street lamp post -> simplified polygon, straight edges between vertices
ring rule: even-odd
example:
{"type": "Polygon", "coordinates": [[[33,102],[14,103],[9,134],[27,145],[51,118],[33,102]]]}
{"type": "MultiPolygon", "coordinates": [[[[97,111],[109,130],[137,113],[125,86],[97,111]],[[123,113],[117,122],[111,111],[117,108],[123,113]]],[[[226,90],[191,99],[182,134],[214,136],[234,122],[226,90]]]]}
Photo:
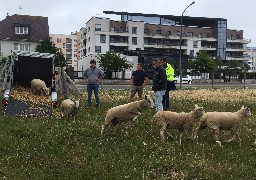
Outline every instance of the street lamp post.
{"type": "Polygon", "coordinates": [[[194,0],[192,3],[187,6],[184,10],[182,14],[181,18],[180,22],[181,20],[180,29],[180,44],[179,59],[179,67],[180,81],[180,90],[182,87],[182,72],[181,61],[182,53],[181,55],[181,50],[182,36],[182,26],[183,22],[182,24],[183,15],[188,8],[196,2],[194,0]]]}

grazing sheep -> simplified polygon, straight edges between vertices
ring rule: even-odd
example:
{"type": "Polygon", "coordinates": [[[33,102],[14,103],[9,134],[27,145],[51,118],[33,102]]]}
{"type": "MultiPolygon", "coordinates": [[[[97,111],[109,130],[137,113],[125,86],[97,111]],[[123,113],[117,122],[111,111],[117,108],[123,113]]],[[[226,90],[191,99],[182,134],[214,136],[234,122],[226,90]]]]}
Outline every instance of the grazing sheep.
{"type": "Polygon", "coordinates": [[[188,113],[182,112],[180,113],[168,111],[162,111],[158,112],[153,116],[153,120],[152,122],[158,124],[156,125],[160,126],[160,132],[161,140],[164,141],[165,139],[165,135],[166,129],[178,129],[180,132],[179,143],[181,146],[181,140],[183,133],[184,129],[192,130],[193,125],[197,119],[199,119],[205,112],[203,108],[204,107],[199,107],[196,105],[195,104],[195,109],[192,111],[188,113]]]}
{"type": "Polygon", "coordinates": [[[62,101],[60,105],[61,111],[61,116],[63,117],[65,115],[72,115],[73,117],[78,113],[79,105],[79,100],[75,101],[74,101],[70,99],[65,99],[67,100],[62,101]]]}
{"type": "Polygon", "coordinates": [[[49,91],[50,91],[48,87],[47,89],[45,82],[43,80],[37,79],[33,79],[31,82],[31,90],[32,94],[37,95],[49,95],[49,91]]]}
{"type": "Polygon", "coordinates": [[[199,126],[195,129],[194,139],[198,138],[197,137],[197,133],[207,127],[212,130],[214,134],[214,138],[217,144],[222,147],[222,145],[218,138],[219,132],[219,130],[229,130],[232,136],[233,137],[225,142],[230,142],[234,140],[235,140],[236,136],[238,136],[241,146],[241,140],[238,133],[239,128],[246,117],[251,116],[251,112],[249,108],[242,106],[241,109],[236,112],[208,112],[203,115],[199,122],[199,126]]]}
{"type": "Polygon", "coordinates": [[[103,125],[102,124],[101,134],[103,134],[106,127],[107,126],[111,124],[114,126],[121,122],[134,121],[141,115],[142,110],[146,108],[147,107],[154,108],[154,103],[152,99],[150,97],[146,96],[145,95],[145,99],[137,101],[132,102],[127,104],[117,106],[110,109],[106,112],[105,121],[103,125]]]}

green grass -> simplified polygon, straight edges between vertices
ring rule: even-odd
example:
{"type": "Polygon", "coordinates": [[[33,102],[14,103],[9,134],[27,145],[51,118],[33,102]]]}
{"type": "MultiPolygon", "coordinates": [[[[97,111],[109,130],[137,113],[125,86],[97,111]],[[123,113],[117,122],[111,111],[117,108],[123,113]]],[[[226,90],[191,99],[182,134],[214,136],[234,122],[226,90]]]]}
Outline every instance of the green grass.
{"type": "MultiPolygon", "coordinates": [[[[102,98],[102,103],[100,109],[91,108],[90,110],[85,108],[85,99],[81,101],[82,107],[75,119],[71,118],[30,118],[0,117],[0,179],[7,179],[116,179],[255,179],[256,175],[256,150],[251,146],[256,136],[256,128],[255,115],[247,119],[241,128],[240,136],[242,140],[242,146],[239,146],[239,142],[235,141],[229,144],[223,143],[223,148],[218,147],[214,141],[211,132],[207,130],[200,132],[198,142],[192,142],[185,139],[191,134],[186,132],[183,137],[183,143],[181,147],[178,145],[178,141],[170,138],[164,143],[160,141],[159,133],[159,129],[156,125],[151,126],[151,117],[155,114],[155,109],[147,109],[137,121],[133,123],[130,129],[126,129],[124,124],[120,124],[113,130],[108,130],[105,136],[100,135],[101,126],[103,122],[105,111],[114,106],[125,102],[125,99],[114,101],[102,98]]],[[[204,107],[206,111],[235,111],[242,106],[240,103],[207,103],[199,99],[195,102],[191,102],[176,98],[171,104],[172,110],[177,112],[186,111],[191,111],[194,107],[194,103],[204,107]]],[[[111,92],[111,97],[123,95],[127,96],[127,92],[111,92]]],[[[221,140],[229,138],[228,132],[221,132],[220,135],[221,140]]],[[[177,130],[169,130],[169,133],[178,137],[179,134],[177,130]]],[[[252,109],[256,108],[255,103],[247,103],[252,109]]]]}

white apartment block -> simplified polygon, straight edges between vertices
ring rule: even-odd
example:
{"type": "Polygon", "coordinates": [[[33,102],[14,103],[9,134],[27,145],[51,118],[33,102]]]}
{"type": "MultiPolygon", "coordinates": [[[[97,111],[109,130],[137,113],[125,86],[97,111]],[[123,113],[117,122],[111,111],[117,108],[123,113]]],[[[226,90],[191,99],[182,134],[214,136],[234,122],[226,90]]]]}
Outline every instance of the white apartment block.
{"type": "Polygon", "coordinates": [[[71,35],[56,34],[52,34],[48,35],[50,36],[51,43],[52,41],[58,49],[59,48],[63,54],[66,60],[67,64],[67,65],[71,65],[75,70],[77,67],[77,54],[78,50],[77,45],[77,33],[71,33],[71,35]]]}
{"type": "Polygon", "coordinates": [[[122,16],[120,21],[111,20],[108,18],[93,17],[86,23],[86,27],[82,28],[80,32],[81,36],[80,44],[81,43],[80,55],[84,54],[78,61],[80,65],[84,69],[89,67],[89,62],[92,58],[97,60],[97,54],[109,51],[124,54],[128,51],[136,51],[152,52],[165,55],[166,54],[172,54],[179,55],[181,50],[181,54],[194,57],[198,51],[205,50],[207,54],[213,57],[219,57],[223,60],[238,60],[244,62],[249,63],[250,57],[246,56],[248,50],[247,45],[251,41],[244,38],[242,30],[233,30],[227,29],[227,20],[222,18],[209,18],[183,17],[182,34],[180,37],[181,28],[179,16],[172,16],[152,15],[137,13],[114,13],[111,11],[106,11],[105,14],[117,14],[122,16]],[[180,38],[181,36],[181,45],[180,42],[180,38]]]}

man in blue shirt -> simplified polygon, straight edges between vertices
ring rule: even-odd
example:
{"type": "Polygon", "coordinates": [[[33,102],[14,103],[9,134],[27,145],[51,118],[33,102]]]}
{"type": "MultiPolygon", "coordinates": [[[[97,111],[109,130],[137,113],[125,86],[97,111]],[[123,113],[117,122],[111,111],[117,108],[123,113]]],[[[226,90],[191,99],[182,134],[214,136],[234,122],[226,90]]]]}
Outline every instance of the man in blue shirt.
{"type": "Polygon", "coordinates": [[[84,71],[84,75],[87,85],[88,98],[87,102],[87,106],[90,107],[91,105],[92,91],[94,91],[94,93],[96,101],[96,108],[98,108],[100,104],[99,91],[99,83],[103,76],[103,72],[98,68],[96,68],[96,62],[93,58],[90,62],[90,67],[88,68],[84,71]]]}
{"type": "Polygon", "coordinates": [[[137,92],[138,92],[138,95],[141,100],[142,98],[143,92],[143,88],[144,88],[148,80],[148,79],[147,75],[143,69],[143,65],[140,63],[138,63],[137,66],[137,70],[133,72],[131,78],[130,82],[131,86],[131,91],[129,99],[129,102],[132,102],[134,97],[137,92]]]}

